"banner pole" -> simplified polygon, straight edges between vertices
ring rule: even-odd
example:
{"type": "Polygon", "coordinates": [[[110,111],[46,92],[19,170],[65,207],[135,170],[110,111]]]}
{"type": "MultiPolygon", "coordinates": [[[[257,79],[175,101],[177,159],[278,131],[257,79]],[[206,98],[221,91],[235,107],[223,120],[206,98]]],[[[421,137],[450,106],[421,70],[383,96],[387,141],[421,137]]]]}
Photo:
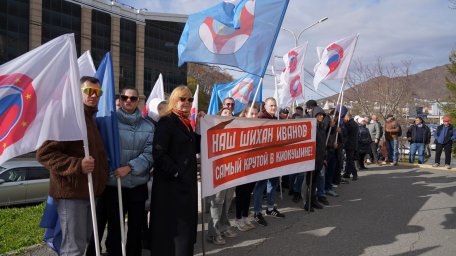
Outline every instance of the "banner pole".
{"type": "MultiPolygon", "coordinates": [[[[95,246],[96,256],[100,256],[100,245],[99,241],[98,230],[96,214],[96,207],[94,195],[92,173],[88,173],[87,175],[88,179],[88,185],[90,202],[91,210],[91,215],[93,227],[94,240],[95,246]]],[[[88,144],[87,138],[83,140],[84,146],[84,151],[85,157],[90,157],[89,153],[88,144]]]]}
{"type": "MultiPolygon", "coordinates": [[[[202,240],[202,255],[205,256],[205,225],[204,220],[205,208],[205,204],[204,199],[201,192],[201,199],[200,197],[201,205],[201,218],[202,230],[201,234],[202,240]]],[[[202,192],[202,182],[201,184],[201,190],[202,192]]]]}
{"type": "Polygon", "coordinates": [[[260,85],[262,84],[263,78],[264,77],[261,77],[259,83],[257,87],[257,89],[254,96],[251,106],[249,110],[248,115],[249,117],[251,114],[251,112],[255,103],[260,89],[260,85]]]}
{"type": "Polygon", "coordinates": [[[123,202],[122,195],[121,182],[121,178],[119,177],[117,177],[117,187],[118,195],[119,209],[119,213],[120,219],[119,217],[120,223],[121,237],[121,241],[122,255],[125,256],[126,256],[126,247],[125,230],[125,226],[123,210],[123,202]]]}

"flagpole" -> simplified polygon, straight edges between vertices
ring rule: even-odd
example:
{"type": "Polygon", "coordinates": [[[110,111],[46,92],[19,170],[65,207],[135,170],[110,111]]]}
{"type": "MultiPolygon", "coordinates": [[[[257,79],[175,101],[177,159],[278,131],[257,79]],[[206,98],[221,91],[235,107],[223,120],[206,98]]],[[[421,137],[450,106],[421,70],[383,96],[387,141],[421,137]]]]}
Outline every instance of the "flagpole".
{"type": "MultiPolygon", "coordinates": [[[[346,70],[345,73],[341,88],[342,95],[341,98],[340,102],[340,106],[339,117],[340,115],[343,103],[344,92],[343,88],[345,87],[346,78],[349,68],[350,67],[352,58],[354,54],[355,48],[356,50],[357,43],[359,36],[359,32],[356,37],[355,45],[354,46],[352,52],[351,51],[349,62],[346,70]]],[[[338,138],[338,133],[336,133],[336,143],[338,138]]],[[[339,121],[338,126],[340,126],[340,122],[339,121]]]]}
{"type": "MultiPolygon", "coordinates": [[[[88,182],[89,194],[91,210],[91,215],[93,227],[94,240],[96,253],[96,256],[100,256],[100,245],[99,241],[98,230],[96,214],[96,208],[94,195],[93,182],[92,173],[90,172],[87,174],[88,178],[88,182]]],[[[89,157],[90,156],[88,147],[88,143],[87,139],[83,139],[84,147],[84,151],[85,157],[89,157]]]]}
{"type": "Polygon", "coordinates": [[[117,177],[117,187],[118,195],[119,209],[119,213],[120,219],[119,217],[120,223],[121,237],[121,241],[122,255],[125,256],[126,256],[125,231],[125,226],[123,208],[122,190],[121,185],[121,178],[119,177],[117,177]]]}
{"type": "Polygon", "coordinates": [[[251,106],[248,113],[248,116],[250,116],[254,105],[255,104],[259,91],[261,83],[262,85],[263,77],[261,77],[255,93],[251,106]]]}

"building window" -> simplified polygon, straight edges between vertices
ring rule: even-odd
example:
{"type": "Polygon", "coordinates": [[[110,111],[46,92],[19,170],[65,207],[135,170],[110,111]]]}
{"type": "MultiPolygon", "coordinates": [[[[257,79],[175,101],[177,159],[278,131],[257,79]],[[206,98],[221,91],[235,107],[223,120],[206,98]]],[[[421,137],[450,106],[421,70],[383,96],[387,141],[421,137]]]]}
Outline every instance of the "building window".
{"type": "Polygon", "coordinates": [[[81,22],[81,6],[73,3],[68,2],[64,0],[42,0],[42,42],[43,44],[61,35],[69,33],[74,33],[75,41],[78,55],[80,54],[81,22]]]}
{"type": "Polygon", "coordinates": [[[9,0],[7,1],[0,1],[0,65],[25,53],[29,50],[29,0],[9,0]]]}
{"type": "Polygon", "coordinates": [[[178,59],[177,50],[177,46],[185,24],[184,23],[152,20],[146,20],[145,35],[144,64],[144,94],[148,97],[160,73],[163,75],[164,85],[165,92],[169,93],[176,87],[182,84],[186,84],[186,76],[187,72],[186,65],[184,65],[180,68],[177,67],[178,59]]]}
{"type": "Polygon", "coordinates": [[[111,50],[111,15],[107,13],[101,12],[96,10],[92,10],[92,34],[91,49],[91,53],[95,66],[98,67],[101,61],[106,53],[111,50]]]}
{"type": "Polygon", "coordinates": [[[119,87],[119,91],[126,87],[135,87],[136,85],[135,73],[136,67],[136,22],[121,18],[120,21],[120,62],[119,87]]]}

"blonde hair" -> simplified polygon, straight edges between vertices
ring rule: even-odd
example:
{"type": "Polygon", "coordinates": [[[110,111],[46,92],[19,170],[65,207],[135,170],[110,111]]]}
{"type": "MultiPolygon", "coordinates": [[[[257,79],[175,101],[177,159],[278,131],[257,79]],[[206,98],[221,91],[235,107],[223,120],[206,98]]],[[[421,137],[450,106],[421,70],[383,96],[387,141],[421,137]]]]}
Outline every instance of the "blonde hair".
{"type": "Polygon", "coordinates": [[[184,85],[180,85],[173,90],[168,100],[168,104],[162,115],[159,116],[161,117],[169,115],[170,115],[173,109],[177,104],[180,100],[179,98],[187,95],[193,96],[192,93],[188,87],[184,85]]]}

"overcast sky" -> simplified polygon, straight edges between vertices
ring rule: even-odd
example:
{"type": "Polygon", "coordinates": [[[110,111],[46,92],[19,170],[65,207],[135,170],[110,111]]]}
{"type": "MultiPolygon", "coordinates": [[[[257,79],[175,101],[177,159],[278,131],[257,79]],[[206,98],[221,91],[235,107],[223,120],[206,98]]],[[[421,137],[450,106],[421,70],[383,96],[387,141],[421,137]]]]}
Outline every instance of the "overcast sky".
{"type": "MultiPolygon", "coordinates": [[[[305,69],[312,70],[317,61],[316,46],[325,46],[332,42],[344,37],[360,33],[359,39],[354,58],[361,60],[365,64],[373,63],[380,57],[387,63],[391,62],[398,63],[403,60],[409,60],[413,62],[411,68],[413,73],[446,64],[451,50],[456,50],[456,9],[449,9],[449,0],[290,0],[282,27],[292,30],[297,34],[303,29],[324,17],[329,17],[326,21],[315,26],[303,32],[299,42],[309,41],[305,64],[305,69]]],[[[146,8],[152,12],[191,14],[208,8],[220,2],[216,0],[119,0],[118,2],[124,3],[139,9],[146,8]]],[[[283,55],[294,46],[293,36],[288,31],[281,31],[274,50],[276,55],[283,55]]],[[[319,95],[306,88],[306,98],[319,98],[333,94],[340,87],[340,83],[329,83],[330,88],[321,87],[319,95]]],[[[273,80],[266,77],[266,88],[271,87],[268,91],[272,92],[273,80]]],[[[230,71],[233,76],[241,76],[243,73],[230,71]]],[[[305,82],[312,83],[312,78],[307,74],[305,82]]]]}

